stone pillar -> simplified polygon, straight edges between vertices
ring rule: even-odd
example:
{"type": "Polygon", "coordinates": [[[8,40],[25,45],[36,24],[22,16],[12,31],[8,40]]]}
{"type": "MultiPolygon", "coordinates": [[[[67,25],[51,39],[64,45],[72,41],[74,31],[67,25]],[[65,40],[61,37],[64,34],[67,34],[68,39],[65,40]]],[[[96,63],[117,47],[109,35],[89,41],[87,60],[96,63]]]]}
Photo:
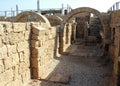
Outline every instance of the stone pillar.
{"type": "Polygon", "coordinates": [[[118,63],[119,59],[119,45],[120,47],[119,42],[120,39],[119,38],[120,29],[119,31],[120,27],[118,26],[117,25],[115,29],[115,33],[114,46],[115,46],[114,51],[114,66],[113,71],[114,69],[113,74],[114,82],[115,86],[118,86],[116,85],[120,82],[118,81],[119,75],[118,77],[119,65],[118,67],[119,63],[118,65],[119,61],[118,63]]]}
{"type": "Polygon", "coordinates": [[[69,24],[66,24],[66,28],[64,29],[66,29],[65,33],[66,37],[65,36],[66,40],[64,40],[66,45],[67,44],[69,43],[69,24]]]}
{"type": "Polygon", "coordinates": [[[84,29],[84,39],[87,39],[88,35],[88,29],[86,24],[85,22],[84,29]]]}
{"type": "Polygon", "coordinates": [[[77,23],[73,23],[72,26],[72,39],[71,39],[74,43],[76,40],[76,29],[77,23]]]}
{"type": "Polygon", "coordinates": [[[59,30],[59,53],[62,54],[63,52],[63,48],[64,42],[63,41],[64,29],[64,24],[62,24],[59,30]]]}

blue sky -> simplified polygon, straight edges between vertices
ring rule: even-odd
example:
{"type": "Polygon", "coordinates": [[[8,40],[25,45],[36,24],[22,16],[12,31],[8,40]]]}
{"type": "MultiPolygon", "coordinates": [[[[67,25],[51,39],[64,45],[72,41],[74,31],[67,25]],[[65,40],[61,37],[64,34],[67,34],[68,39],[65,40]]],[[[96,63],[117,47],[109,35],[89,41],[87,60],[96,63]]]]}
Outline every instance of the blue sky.
{"type": "MultiPolygon", "coordinates": [[[[61,5],[63,2],[65,7],[68,3],[72,8],[83,7],[89,7],[94,8],[102,12],[106,12],[110,7],[111,6],[115,3],[115,2],[120,1],[120,0],[40,0],[40,8],[61,8],[61,5]]],[[[19,8],[21,10],[31,9],[35,9],[37,8],[36,3],[37,5],[37,0],[0,0],[0,11],[11,10],[11,7],[14,11],[17,3],[19,8]]]]}

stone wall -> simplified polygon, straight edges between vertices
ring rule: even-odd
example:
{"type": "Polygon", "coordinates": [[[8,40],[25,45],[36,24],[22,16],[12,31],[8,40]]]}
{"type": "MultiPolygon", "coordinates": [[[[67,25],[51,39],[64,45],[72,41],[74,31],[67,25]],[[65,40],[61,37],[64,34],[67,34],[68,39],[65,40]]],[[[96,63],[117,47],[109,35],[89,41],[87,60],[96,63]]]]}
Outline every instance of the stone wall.
{"type": "Polygon", "coordinates": [[[120,52],[119,54],[120,50],[120,40],[119,42],[120,38],[120,28],[119,23],[120,25],[120,19],[119,14],[120,16],[120,11],[114,11],[113,13],[112,11],[111,18],[110,26],[111,30],[111,43],[109,47],[109,55],[112,60],[114,64],[113,67],[113,76],[114,86],[117,86],[118,80],[118,72],[120,69],[118,69],[119,58],[120,52]]]}
{"type": "Polygon", "coordinates": [[[50,63],[51,63],[55,56],[56,52],[57,43],[56,39],[57,41],[56,36],[56,28],[53,27],[49,28],[45,29],[47,28],[43,28],[37,27],[37,26],[33,24],[32,27],[32,36],[31,43],[32,49],[31,47],[32,51],[31,61],[32,71],[32,77],[35,78],[41,78],[43,74],[44,75],[46,73],[46,69],[49,64],[50,63]]]}
{"type": "Polygon", "coordinates": [[[24,24],[26,23],[13,23],[7,22],[5,23],[0,23],[0,86],[21,86],[27,82],[30,78],[30,60],[29,62],[30,56],[30,51],[29,42],[30,36],[29,38],[30,32],[30,28],[28,23],[24,24]]]}
{"type": "Polygon", "coordinates": [[[76,37],[79,38],[84,38],[85,36],[85,31],[87,30],[88,26],[89,25],[87,25],[89,20],[84,19],[86,18],[77,17],[76,20],[77,24],[76,31],[76,37]]]}
{"type": "Polygon", "coordinates": [[[73,23],[66,23],[65,25],[61,25],[59,33],[59,53],[62,54],[68,54],[72,43],[74,43],[76,40],[76,26],[77,26],[76,22],[71,22],[73,23]]]}
{"type": "Polygon", "coordinates": [[[37,79],[41,77],[45,72],[46,69],[49,64],[53,60],[57,53],[59,45],[58,41],[59,37],[58,38],[59,34],[57,32],[57,28],[60,28],[58,27],[46,27],[45,23],[41,23],[37,22],[33,24],[34,23],[17,23],[3,22],[1,23],[0,24],[0,83],[1,81],[0,86],[22,86],[28,83],[31,78],[35,78],[37,79]]]}

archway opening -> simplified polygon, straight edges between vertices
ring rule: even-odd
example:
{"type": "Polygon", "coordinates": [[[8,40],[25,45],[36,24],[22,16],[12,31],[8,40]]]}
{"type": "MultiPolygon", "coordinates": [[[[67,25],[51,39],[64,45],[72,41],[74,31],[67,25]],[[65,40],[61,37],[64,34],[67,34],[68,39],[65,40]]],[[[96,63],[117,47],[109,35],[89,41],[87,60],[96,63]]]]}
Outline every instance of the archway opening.
{"type": "MultiPolygon", "coordinates": [[[[69,45],[74,44],[86,46],[91,46],[98,47],[102,50],[104,48],[103,44],[104,46],[104,39],[102,35],[104,35],[104,28],[105,30],[104,25],[105,27],[104,23],[103,18],[102,20],[101,14],[100,12],[94,9],[86,7],[81,7],[83,8],[78,8],[73,10],[65,16],[63,22],[61,26],[62,34],[63,32],[62,37],[60,41],[61,42],[60,45],[60,49],[64,52],[68,47],[69,49],[69,45]],[[72,43],[69,43],[70,42],[72,43]]],[[[94,51],[96,49],[95,47],[94,51]]]]}
{"type": "Polygon", "coordinates": [[[77,22],[76,29],[76,39],[80,41],[86,45],[91,45],[89,46],[93,45],[95,46],[95,45],[103,43],[102,42],[102,38],[100,34],[101,31],[103,31],[103,28],[100,20],[99,17],[92,13],[88,13],[87,12],[83,13],[80,13],[78,17],[78,14],[76,18],[75,19],[76,24],[77,22]]]}

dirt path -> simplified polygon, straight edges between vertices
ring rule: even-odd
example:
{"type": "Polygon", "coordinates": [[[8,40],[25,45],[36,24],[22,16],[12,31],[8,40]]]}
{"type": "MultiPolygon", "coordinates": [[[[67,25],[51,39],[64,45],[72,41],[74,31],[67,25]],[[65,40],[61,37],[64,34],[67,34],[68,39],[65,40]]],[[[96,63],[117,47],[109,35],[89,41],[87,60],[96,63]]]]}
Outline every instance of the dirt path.
{"type": "MultiPolygon", "coordinates": [[[[105,61],[102,61],[101,58],[100,53],[101,53],[99,49],[96,49],[96,50],[92,47],[86,48],[81,46],[77,47],[79,46],[74,46],[71,51],[69,55],[65,56],[63,56],[56,58],[56,60],[52,63],[51,64],[49,68],[52,69],[54,67],[55,67],[54,71],[51,72],[54,73],[59,73],[57,72],[64,74],[69,74],[70,76],[69,82],[68,84],[64,84],[49,82],[42,81],[39,85],[32,85],[35,86],[105,86],[105,85],[106,83],[106,79],[111,78],[111,70],[112,70],[110,65],[109,63],[105,63],[105,61]],[[81,54],[80,52],[81,50],[81,54]],[[83,48],[80,48],[81,47],[83,48]]],[[[106,85],[106,86],[110,86],[108,85],[106,85]]],[[[49,75],[50,76],[53,74],[49,75]]]]}

